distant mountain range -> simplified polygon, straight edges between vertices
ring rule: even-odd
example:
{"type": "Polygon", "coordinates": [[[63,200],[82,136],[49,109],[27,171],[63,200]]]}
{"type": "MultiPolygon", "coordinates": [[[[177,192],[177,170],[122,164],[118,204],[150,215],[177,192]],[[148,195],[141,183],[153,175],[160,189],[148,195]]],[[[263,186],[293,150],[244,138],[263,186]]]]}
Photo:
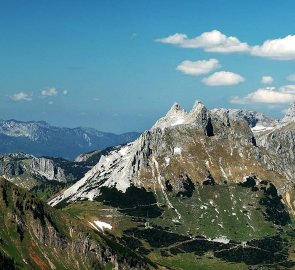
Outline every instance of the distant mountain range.
{"type": "Polygon", "coordinates": [[[43,121],[35,121],[25,122],[14,120],[0,120],[0,153],[7,153],[22,152],[38,156],[44,156],[61,157],[69,159],[73,159],[82,153],[93,151],[99,149],[103,149],[107,147],[121,144],[125,144],[137,138],[140,134],[136,132],[130,132],[117,135],[112,133],[102,132],[92,128],[82,128],[84,127],[70,128],[53,126],[43,121]]]}

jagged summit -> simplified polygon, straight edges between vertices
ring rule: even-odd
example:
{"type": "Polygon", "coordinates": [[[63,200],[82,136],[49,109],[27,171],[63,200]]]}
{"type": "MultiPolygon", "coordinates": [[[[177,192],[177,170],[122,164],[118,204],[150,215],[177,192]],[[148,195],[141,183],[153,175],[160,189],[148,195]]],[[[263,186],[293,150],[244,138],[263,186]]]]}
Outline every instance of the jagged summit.
{"type": "Polygon", "coordinates": [[[152,128],[153,129],[159,128],[163,129],[169,127],[171,127],[184,124],[193,124],[199,114],[205,110],[206,111],[208,110],[207,109],[202,102],[201,102],[197,100],[194,105],[191,111],[190,112],[186,112],[179,104],[175,102],[165,116],[159,119],[152,128]]]}
{"type": "Polygon", "coordinates": [[[197,100],[196,100],[191,111],[192,112],[198,111],[199,109],[205,107],[203,103],[201,101],[197,100]]]}
{"type": "Polygon", "coordinates": [[[295,102],[294,102],[290,104],[290,106],[286,112],[286,113],[283,119],[281,120],[284,122],[293,121],[291,122],[295,121],[295,102]]]}
{"type": "Polygon", "coordinates": [[[176,102],[174,102],[170,109],[167,113],[166,116],[172,114],[183,111],[185,110],[176,102]]]}

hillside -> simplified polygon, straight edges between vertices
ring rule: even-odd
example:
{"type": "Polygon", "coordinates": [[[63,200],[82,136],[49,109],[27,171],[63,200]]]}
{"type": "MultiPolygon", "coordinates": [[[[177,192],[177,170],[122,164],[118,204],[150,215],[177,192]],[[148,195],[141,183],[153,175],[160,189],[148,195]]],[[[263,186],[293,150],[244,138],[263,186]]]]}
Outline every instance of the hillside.
{"type": "Polygon", "coordinates": [[[129,249],[122,246],[109,236],[101,233],[91,227],[89,223],[72,218],[68,215],[52,208],[36,198],[29,193],[17,187],[1,177],[0,182],[0,220],[1,224],[0,231],[0,265],[1,269],[44,269],[113,269],[113,267],[121,269],[152,269],[157,266],[151,264],[149,261],[137,255],[129,249]]]}

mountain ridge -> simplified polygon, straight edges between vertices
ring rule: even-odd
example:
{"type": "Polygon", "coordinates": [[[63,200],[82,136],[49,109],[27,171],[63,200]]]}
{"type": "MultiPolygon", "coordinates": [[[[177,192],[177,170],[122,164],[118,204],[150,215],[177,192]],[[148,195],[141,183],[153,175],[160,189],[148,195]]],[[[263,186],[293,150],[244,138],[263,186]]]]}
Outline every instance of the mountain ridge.
{"type": "MultiPolygon", "coordinates": [[[[136,140],[122,147],[119,147],[106,156],[102,156],[99,162],[79,181],[71,188],[78,187],[81,193],[81,184],[86,183],[90,184],[90,179],[97,177],[96,181],[104,185],[110,186],[115,185],[124,192],[131,183],[137,184],[142,182],[135,180],[141,177],[140,174],[147,174],[152,178],[156,178],[154,173],[158,171],[157,167],[152,170],[148,164],[153,162],[156,167],[158,161],[148,159],[155,154],[155,150],[150,149],[152,143],[156,147],[162,149],[168,146],[162,146],[167,142],[165,138],[170,136],[175,137],[175,147],[171,150],[166,149],[167,156],[164,160],[165,167],[169,166],[172,150],[172,156],[182,156],[181,147],[177,145],[179,138],[174,134],[185,132],[191,132],[194,130],[201,134],[196,137],[201,140],[208,140],[207,137],[212,137],[212,144],[222,141],[227,140],[231,150],[229,156],[233,155],[234,147],[238,150],[238,159],[243,159],[245,154],[242,149],[248,149],[247,151],[253,160],[246,166],[257,166],[255,159],[259,161],[260,167],[265,169],[259,169],[260,173],[267,175],[272,175],[270,168],[271,164],[276,164],[272,155],[257,147],[257,143],[261,146],[265,137],[263,128],[255,129],[261,123],[260,127],[264,127],[267,123],[266,132],[269,132],[276,128],[282,127],[280,121],[275,120],[260,113],[248,112],[248,114],[241,114],[246,110],[233,110],[223,109],[209,110],[200,102],[197,100],[191,112],[187,113],[175,102],[166,115],[158,120],[150,130],[145,132],[136,140]],[[232,149],[231,143],[235,144],[232,149]],[[118,175],[114,172],[118,171],[118,175]]],[[[225,178],[229,177],[233,179],[231,170],[227,174],[220,164],[216,176],[225,178]]],[[[204,164],[200,172],[205,179],[209,169],[208,161],[199,161],[204,164]]],[[[290,178],[284,170],[279,170],[280,176],[273,174],[272,178],[281,179],[285,177],[290,178]]],[[[200,144],[201,149],[206,153],[206,142],[200,144]]],[[[235,174],[241,178],[250,175],[251,171],[244,169],[249,172],[247,175],[235,174]]],[[[278,171],[279,166],[273,165],[272,170],[278,171]]],[[[195,135],[186,135],[188,140],[195,135]]],[[[209,161],[214,157],[208,156],[209,161]]],[[[229,151],[226,147],[224,151],[229,151]]],[[[198,162],[195,166],[200,166],[198,162]]],[[[161,157],[163,154],[160,149],[161,157]]],[[[209,147],[218,147],[213,145],[209,147]]]]}
{"type": "Polygon", "coordinates": [[[14,120],[0,120],[0,153],[23,152],[37,156],[44,156],[61,157],[69,159],[73,159],[83,153],[99,149],[103,149],[110,146],[126,143],[133,140],[139,136],[139,133],[135,132],[129,132],[117,135],[113,133],[99,131],[93,128],[87,128],[81,127],[73,128],[59,127],[51,125],[44,121],[31,121],[27,122],[14,120]]]}

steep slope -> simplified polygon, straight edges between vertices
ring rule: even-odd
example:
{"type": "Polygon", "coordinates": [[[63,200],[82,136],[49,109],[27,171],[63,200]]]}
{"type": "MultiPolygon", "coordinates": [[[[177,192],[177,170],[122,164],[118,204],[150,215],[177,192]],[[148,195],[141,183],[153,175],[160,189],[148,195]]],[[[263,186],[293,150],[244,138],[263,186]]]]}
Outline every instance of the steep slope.
{"type": "Polygon", "coordinates": [[[0,153],[5,153],[22,152],[38,156],[44,156],[61,157],[69,159],[73,159],[79,154],[99,149],[103,149],[110,146],[126,143],[132,141],[139,136],[139,133],[131,132],[118,135],[111,133],[102,132],[89,128],[68,128],[52,126],[43,121],[37,122],[24,122],[13,120],[2,120],[0,123],[0,153]]]}
{"type": "Polygon", "coordinates": [[[137,255],[130,250],[123,247],[103,234],[93,230],[88,223],[77,220],[48,206],[33,196],[4,179],[0,179],[0,265],[6,266],[2,269],[95,269],[152,269],[154,266],[145,259],[137,255]]]}

